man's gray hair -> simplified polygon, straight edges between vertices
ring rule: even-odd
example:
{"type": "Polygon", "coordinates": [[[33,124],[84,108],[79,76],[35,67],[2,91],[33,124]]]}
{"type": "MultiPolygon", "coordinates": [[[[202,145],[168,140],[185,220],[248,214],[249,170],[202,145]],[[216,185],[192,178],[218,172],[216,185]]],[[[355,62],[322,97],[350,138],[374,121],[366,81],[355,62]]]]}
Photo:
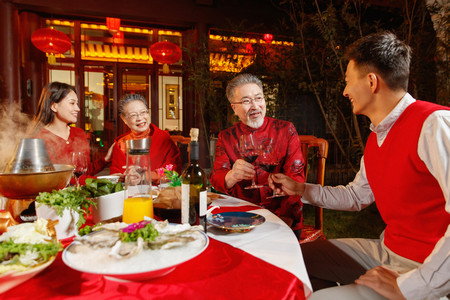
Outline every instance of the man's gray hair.
{"type": "Polygon", "coordinates": [[[120,115],[123,115],[123,110],[126,105],[131,102],[136,101],[141,101],[145,106],[148,110],[148,104],[146,100],[142,95],[138,94],[124,94],[126,95],[122,96],[118,104],[118,111],[120,115]]]}
{"type": "Polygon", "coordinates": [[[240,86],[246,84],[252,83],[258,85],[263,92],[263,86],[261,80],[256,76],[251,74],[245,73],[241,74],[240,74],[232,79],[228,84],[226,88],[226,96],[231,104],[232,100],[232,97],[233,99],[235,89],[240,86]]]}

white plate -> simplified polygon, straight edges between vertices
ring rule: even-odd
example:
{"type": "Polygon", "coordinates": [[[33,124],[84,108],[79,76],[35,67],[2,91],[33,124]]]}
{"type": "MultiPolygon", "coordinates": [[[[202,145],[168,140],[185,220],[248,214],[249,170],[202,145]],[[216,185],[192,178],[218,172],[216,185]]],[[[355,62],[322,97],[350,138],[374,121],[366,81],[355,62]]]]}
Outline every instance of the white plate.
{"type": "Polygon", "coordinates": [[[207,220],[208,224],[210,224],[218,228],[231,232],[248,232],[253,228],[262,224],[265,222],[265,218],[261,215],[253,213],[247,212],[238,212],[226,212],[208,215],[207,220]]]}
{"type": "Polygon", "coordinates": [[[45,263],[25,271],[7,273],[3,275],[0,275],[0,293],[6,292],[8,290],[26,281],[39,273],[52,264],[55,259],[55,256],[45,263]]]}
{"type": "Polygon", "coordinates": [[[76,241],[70,244],[64,251],[62,257],[65,264],[71,268],[83,272],[103,275],[107,278],[119,280],[141,281],[166,275],[175,269],[179,265],[192,259],[202,253],[207,247],[209,243],[208,237],[204,232],[196,231],[194,236],[195,240],[179,247],[163,250],[144,250],[140,253],[129,258],[121,259],[117,259],[111,258],[108,254],[110,248],[95,249],[91,248],[76,254],[72,248],[80,243],[76,241]]]}

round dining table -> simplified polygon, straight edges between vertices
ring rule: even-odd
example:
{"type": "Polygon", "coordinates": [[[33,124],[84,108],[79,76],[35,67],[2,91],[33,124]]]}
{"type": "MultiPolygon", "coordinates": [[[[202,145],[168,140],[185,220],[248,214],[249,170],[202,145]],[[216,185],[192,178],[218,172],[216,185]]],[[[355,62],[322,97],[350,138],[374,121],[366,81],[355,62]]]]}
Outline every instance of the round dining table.
{"type": "Polygon", "coordinates": [[[231,232],[208,225],[209,245],[200,255],[179,265],[170,273],[160,277],[139,281],[129,281],[113,280],[106,276],[75,271],[63,263],[60,252],[52,264],[34,277],[14,287],[0,295],[0,299],[168,299],[307,299],[312,293],[311,283],[308,278],[299,243],[291,229],[279,218],[268,210],[240,199],[224,195],[221,195],[211,203],[211,207],[216,206],[212,214],[222,213],[231,211],[249,212],[264,216],[264,223],[246,232],[231,232]]]}

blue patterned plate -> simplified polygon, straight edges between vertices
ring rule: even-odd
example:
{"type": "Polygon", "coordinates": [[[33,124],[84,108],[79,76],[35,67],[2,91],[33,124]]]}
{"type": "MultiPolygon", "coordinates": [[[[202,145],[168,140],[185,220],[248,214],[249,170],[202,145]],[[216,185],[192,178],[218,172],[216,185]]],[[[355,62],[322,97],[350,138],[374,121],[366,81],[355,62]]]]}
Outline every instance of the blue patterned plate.
{"type": "Polygon", "coordinates": [[[258,214],[246,212],[226,212],[210,215],[207,218],[207,222],[211,225],[218,228],[223,229],[230,232],[246,232],[257,226],[262,224],[265,222],[265,218],[258,214]]]}

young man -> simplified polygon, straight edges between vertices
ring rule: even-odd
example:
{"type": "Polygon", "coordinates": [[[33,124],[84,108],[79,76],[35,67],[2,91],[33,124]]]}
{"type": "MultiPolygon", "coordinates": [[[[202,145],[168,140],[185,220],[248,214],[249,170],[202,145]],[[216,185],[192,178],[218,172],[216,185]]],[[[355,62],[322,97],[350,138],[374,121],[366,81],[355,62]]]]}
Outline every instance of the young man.
{"type": "MultiPolygon", "coordinates": [[[[259,78],[250,74],[240,74],[229,82],[226,90],[226,94],[233,110],[241,121],[235,125],[219,133],[216,149],[216,154],[213,171],[210,180],[215,189],[235,197],[249,201],[265,207],[278,215],[299,235],[302,228],[302,204],[299,196],[266,199],[273,194],[266,184],[269,173],[262,168],[245,161],[239,150],[239,139],[244,135],[252,134],[254,140],[258,143],[257,147],[269,156],[268,146],[274,148],[271,154],[275,156],[278,163],[274,170],[278,173],[283,173],[297,181],[304,182],[304,173],[303,169],[304,163],[300,147],[300,143],[297,132],[292,123],[266,117],[266,107],[262,84],[259,78]],[[253,189],[246,189],[251,183],[253,178],[262,187],[253,189]]],[[[264,155],[260,155],[254,164],[259,165],[264,160],[264,155]]]]}
{"type": "Polygon", "coordinates": [[[436,299],[450,293],[450,207],[449,197],[450,179],[449,159],[450,147],[450,108],[422,101],[416,101],[407,91],[410,61],[410,48],[390,32],[367,35],[350,46],[345,55],[349,60],[346,73],[346,86],[343,94],[351,100],[354,114],[363,114],[370,118],[372,133],[368,139],[360,170],[353,181],[346,186],[324,187],[294,182],[280,173],[269,178],[269,184],[274,188],[274,183],[282,185],[276,191],[294,195],[303,195],[303,202],[331,209],[358,211],[375,202],[386,225],[385,230],[377,240],[356,239],[342,239],[315,242],[301,245],[308,272],[315,290],[340,283],[340,287],[322,289],[314,293],[312,299],[379,299],[385,297],[391,299],[436,299]]]}

